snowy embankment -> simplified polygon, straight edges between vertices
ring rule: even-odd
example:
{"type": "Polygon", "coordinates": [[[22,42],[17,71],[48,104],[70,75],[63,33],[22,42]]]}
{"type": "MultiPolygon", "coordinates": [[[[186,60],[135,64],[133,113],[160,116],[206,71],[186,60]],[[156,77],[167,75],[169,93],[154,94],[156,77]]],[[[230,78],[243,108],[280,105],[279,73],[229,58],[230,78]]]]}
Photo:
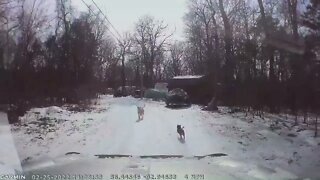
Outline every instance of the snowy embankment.
{"type": "Polygon", "coordinates": [[[0,175],[5,173],[6,174],[11,174],[15,173],[15,170],[21,171],[22,170],[16,147],[15,148],[15,143],[11,133],[10,128],[11,128],[9,124],[8,119],[6,114],[2,112],[0,112],[0,142],[1,146],[0,151],[0,175]]]}
{"type": "Polygon", "coordinates": [[[138,121],[136,105],[139,100],[131,97],[121,98],[114,98],[110,96],[102,96],[91,108],[85,111],[73,111],[69,106],[41,108],[32,109],[21,118],[21,124],[12,126],[11,130],[19,156],[23,164],[30,161],[36,161],[48,157],[52,159],[70,154],[79,154],[86,157],[91,157],[95,155],[110,155],[114,154],[138,156],[149,155],[181,155],[185,157],[200,156],[218,153],[228,154],[224,157],[214,158],[209,162],[216,168],[220,168],[232,174],[236,177],[251,177],[259,179],[294,179],[300,177],[320,177],[320,138],[313,138],[313,132],[299,127],[291,128],[287,124],[276,123],[277,128],[269,128],[275,126],[275,122],[282,117],[267,115],[265,119],[248,117],[241,113],[228,114],[223,107],[221,112],[215,113],[202,111],[198,105],[185,109],[167,109],[164,103],[145,100],[145,115],[143,121],[138,121]],[[186,142],[181,141],[177,138],[176,129],[177,124],[184,125],[186,133],[186,142]]]}

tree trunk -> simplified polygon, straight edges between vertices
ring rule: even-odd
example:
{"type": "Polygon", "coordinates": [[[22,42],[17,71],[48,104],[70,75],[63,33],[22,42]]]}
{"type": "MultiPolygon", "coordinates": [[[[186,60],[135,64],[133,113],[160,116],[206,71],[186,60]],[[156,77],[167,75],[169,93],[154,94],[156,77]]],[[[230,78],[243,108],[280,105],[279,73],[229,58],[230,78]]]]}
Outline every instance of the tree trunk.
{"type": "Polygon", "coordinates": [[[293,35],[295,39],[298,39],[299,35],[298,34],[298,29],[297,12],[297,0],[287,0],[288,4],[289,14],[290,12],[290,18],[292,30],[293,35]]]}
{"type": "Polygon", "coordinates": [[[232,57],[232,44],[233,36],[232,29],[230,24],[229,19],[224,9],[223,2],[223,0],[219,0],[219,8],[221,12],[224,25],[225,31],[225,42],[226,60],[226,64],[228,64],[230,65],[229,69],[230,68],[228,73],[231,73],[230,76],[233,76],[232,57]]]}
{"type": "Polygon", "coordinates": [[[265,12],[262,0],[258,0],[258,2],[260,10],[261,16],[263,23],[264,30],[266,34],[266,36],[268,36],[267,29],[268,29],[266,23],[266,19],[265,12]]]}
{"type": "Polygon", "coordinates": [[[313,136],[317,137],[318,135],[318,115],[316,115],[315,128],[315,135],[313,136]]]}
{"type": "Polygon", "coordinates": [[[121,62],[122,66],[121,70],[122,84],[123,89],[124,88],[126,84],[125,68],[125,55],[126,54],[122,53],[121,62]]]}
{"type": "MultiPolygon", "coordinates": [[[[290,19],[291,26],[294,39],[294,40],[298,41],[299,37],[298,31],[297,14],[297,0],[287,0],[288,4],[289,15],[290,19]]],[[[296,107],[297,110],[299,104],[298,100],[298,96],[299,98],[301,92],[299,92],[298,88],[294,88],[294,96],[296,97],[295,100],[294,104],[296,107]]],[[[291,61],[295,62],[299,61],[301,57],[298,55],[294,55],[291,60],[291,61]]],[[[297,76],[293,76],[295,83],[301,83],[301,81],[297,76]]]]}
{"type": "MultiPolygon", "coordinates": [[[[212,8],[212,16],[211,18],[213,23],[214,29],[214,33],[213,35],[215,43],[215,49],[214,47],[215,52],[214,63],[213,61],[214,71],[213,75],[214,77],[214,95],[215,101],[217,101],[218,91],[218,82],[219,66],[220,66],[219,59],[219,47],[220,47],[218,31],[218,27],[215,16],[215,11],[212,4],[210,4],[212,8]]],[[[212,2],[211,0],[210,2],[212,2]]]]}
{"type": "Polygon", "coordinates": [[[233,61],[233,35],[232,30],[229,19],[225,11],[223,3],[223,0],[219,0],[219,7],[222,17],[224,25],[225,33],[225,38],[224,36],[225,44],[225,51],[226,57],[225,70],[225,78],[226,90],[225,90],[229,97],[227,101],[229,105],[235,104],[234,103],[234,99],[235,99],[233,90],[232,83],[234,79],[234,75],[235,65],[233,61]]]}
{"type": "Polygon", "coordinates": [[[305,123],[307,123],[308,114],[306,110],[304,110],[304,114],[303,123],[307,124],[305,123]]]}
{"type": "MultiPolygon", "coordinates": [[[[278,92],[275,92],[275,81],[274,62],[274,52],[273,48],[269,45],[267,45],[267,54],[269,57],[269,61],[270,65],[269,70],[269,86],[270,90],[269,93],[271,96],[276,95],[274,94],[278,92]]],[[[265,34],[265,38],[268,39],[269,37],[269,32],[266,21],[266,17],[264,7],[262,0],[258,0],[258,2],[260,10],[263,26],[265,34]]],[[[270,102],[269,107],[271,112],[275,112],[275,108],[274,99],[270,99],[270,102]]]]}

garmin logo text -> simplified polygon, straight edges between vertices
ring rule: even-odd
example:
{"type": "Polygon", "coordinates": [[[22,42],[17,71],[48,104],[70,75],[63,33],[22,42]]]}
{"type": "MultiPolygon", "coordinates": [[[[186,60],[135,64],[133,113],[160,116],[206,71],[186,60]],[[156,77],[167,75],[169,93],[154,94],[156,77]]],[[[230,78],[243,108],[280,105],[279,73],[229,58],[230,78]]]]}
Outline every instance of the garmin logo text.
{"type": "Polygon", "coordinates": [[[3,174],[1,175],[0,173],[0,180],[25,180],[26,178],[26,176],[24,175],[8,174],[4,175],[3,174]]]}

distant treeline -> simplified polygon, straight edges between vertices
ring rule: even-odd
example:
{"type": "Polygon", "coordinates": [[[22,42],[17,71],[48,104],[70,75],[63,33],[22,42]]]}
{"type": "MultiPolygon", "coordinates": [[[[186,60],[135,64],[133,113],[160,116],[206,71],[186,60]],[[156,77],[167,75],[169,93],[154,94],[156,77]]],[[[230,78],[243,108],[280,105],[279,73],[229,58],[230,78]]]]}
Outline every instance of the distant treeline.
{"type": "Polygon", "coordinates": [[[152,87],[157,81],[165,81],[177,75],[194,75],[207,74],[213,77],[210,83],[214,85],[216,98],[222,105],[246,107],[257,110],[267,109],[273,112],[289,109],[296,114],[299,110],[317,112],[320,100],[320,67],[319,63],[320,35],[320,6],[317,0],[306,2],[301,0],[269,1],[257,0],[255,4],[245,0],[226,1],[222,0],[188,0],[188,10],[184,18],[185,26],[185,41],[173,41],[172,36],[173,31],[163,22],[148,16],[141,17],[132,32],[120,36],[109,31],[110,27],[102,14],[92,7],[87,12],[76,15],[69,0],[56,0],[56,10],[54,14],[46,14],[44,1],[32,0],[33,4],[24,0],[15,1],[9,0],[0,0],[0,104],[28,100],[50,101],[54,98],[63,101],[75,102],[96,96],[97,93],[101,93],[108,87],[115,88],[119,86],[130,85],[152,87]]]}

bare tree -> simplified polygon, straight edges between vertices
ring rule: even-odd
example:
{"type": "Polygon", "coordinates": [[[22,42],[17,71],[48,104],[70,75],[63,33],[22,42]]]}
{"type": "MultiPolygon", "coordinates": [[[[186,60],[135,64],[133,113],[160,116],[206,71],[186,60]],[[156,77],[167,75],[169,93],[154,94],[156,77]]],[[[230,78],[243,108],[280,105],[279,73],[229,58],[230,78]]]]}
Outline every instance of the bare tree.
{"type": "Polygon", "coordinates": [[[14,44],[15,46],[14,40],[11,35],[13,35],[14,31],[19,27],[19,24],[18,17],[13,14],[18,13],[20,12],[22,8],[22,4],[23,0],[16,1],[14,0],[0,0],[0,31],[1,41],[0,46],[2,49],[2,55],[0,52],[0,68],[8,68],[13,60],[14,50],[14,44]]]}
{"type": "Polygon", "coordinates": [[[31,68],[34,58],[34,50],[32,50],[34,43],[36,43],[38,38],[40,38],[41,34],[44,29],[45,23],[47,21],[47,17],[45,13],[43,5],[44,5],[44,1],[37,0],[33,0],[31,4],[26,4],[26,0],[22,2],[22,7],[20,15],[18,20],[19,24],[18,31],[19,31],[21,35],[18,43],[20,44],[20,62],[23,62],[16,64],[19,66],[16,68],[31,68]]]}
{"type": "Polygon", "coordinates": [[[182,74],[183,62],[183,57],[185,52],[184,49],[183,42],[176,42],[172,45],[171,45],[169,50],[170,52],[170,57],[172,65],[173,73],[174,76],[177,76],[182,74]]]}
{"type": "Polygon", "coordinates": [[[71,2],[70,0],[56,0],[56,4],[57,18],[57,26],[55,32],[56,36],[61,26],[62,25],[66,34],[70,33],[69,32],[71,19],[72,15],[71,2]]]}
{"type": "MultiPolygon", "coordinates": [[[[67,71],[67,64],[70,63],[71,59],[71,49],[70,38],[71,40],[70,33],[71,20],[72,16],[71,1],[69,0],[56,0],[57,21],[57,24],[55,32],[55,36],[58,37],[60,31],[63,37],[61,41],[62,41],[62,46],[63,52],[60,57],[63,62],[59,63],[61,67],[60,68],[64,70],[62,71],[67,71]]],[[[65,81],[69,81],[66,78],[65,81]]]]}
{"type": "Polygon", "coordinates": [[[232,90],[232,84],[234,79],[235,73],[235,67],[233,45],[233,30],[231,25],[230,20],[229,14],[233,13],[233,11],[237,5],[239,1],[236,1],[236,5],[233,6],[235,7],[229,7],[230,11],[227,15],[227,13],[225,9],[224,2],[223,0],[219,0],[219,7],[224,27],[225,54],[225,80],[226,90],[224,90],[230,94],[229,103],[233,103],[231,102],[234,101],[234,94],[232,90]]]}
{"type": "Polygon", "coordinates": [[[123,37],[119,42],[120,53],[121,63],[121,68],[122,66],[121,72],[122,86],[124,87],[126,84],[125,66],[125,62],[126,56],[130,51],[130,49],[132,45],[132,38],[130,34],[129,33],[125,33],[123,37]]]}
{"type": "Polygon", "coordinates": [[[154,72],[154,68],[156,61],[157,57],[161,55],[161,52],[166,44],[167,40],[174,34],[167,34],[168,29],[168,25],[165,25],[162,21],[158,21],[156,20],[152,17],[148,16],[145,16],[140,19],[136,25],[136,28],[134,37],[135,41],[141,50],[141,55],[140,59],[141,59],[144,65],[146,70],[146,74],[150,81],[149,86],[150,86],[154,83],[155,79],[154,72]]]}

